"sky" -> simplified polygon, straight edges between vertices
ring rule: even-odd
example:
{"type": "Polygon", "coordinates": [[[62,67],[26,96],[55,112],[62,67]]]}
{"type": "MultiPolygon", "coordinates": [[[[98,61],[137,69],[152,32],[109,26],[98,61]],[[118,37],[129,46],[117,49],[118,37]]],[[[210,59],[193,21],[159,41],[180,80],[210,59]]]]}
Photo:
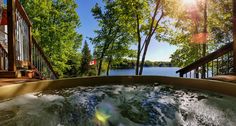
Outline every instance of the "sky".
{"type": "MultiPolygon", "coordinates": [[[[97,3],[100,5],[103,5],[102,0],[76,0],[76,1],[79,6],[77,10],[77,12],[80,18],[81,24],[77,31],[83,35],[83,43],[86,39],[88,43],[91,51],[92,53],[93,51],[93,47],[89,40],[88,41],[88,37],[94,37],[97,35],[93,33],[95,32],[93,31],[99,29],[97,21],[93,18],[91,11],[92,7],[97,3]]],[[[167,43],[159,42],[153,39],[150,44],[149,47],[146,58],[146,60],[155,61],[169,61],[171,60],[170,57],[178,47],[171,45],[167,43]]],[[[133,44],[132,48],[136,48],[135,44],[134,46],[133,44]]]]}

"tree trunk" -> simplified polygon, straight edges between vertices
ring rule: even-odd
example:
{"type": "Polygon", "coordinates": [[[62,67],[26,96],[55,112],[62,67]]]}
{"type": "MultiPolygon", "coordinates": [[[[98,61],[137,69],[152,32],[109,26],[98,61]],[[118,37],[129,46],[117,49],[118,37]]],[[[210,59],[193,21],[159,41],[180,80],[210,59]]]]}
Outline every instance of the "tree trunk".
{"type": "Polygon", "coordinates": [[[102,68],[102,64],[105,52],[106,49],[104,45],[103,51],[100,58],[98,69],[98,76],[100,76],[102,68]]]}
{"type": "MultiPolygon", "coordinates": [[[[203,30],[204,34],[204,37],[207,37],[207,0],[203,1],[205,2],[204,5],[204,32],[203,30]]],[[[206,51],[207,47],[206,42],[204,42],[202,47],[203,47],[202,51],[202,55],[203,57],[206,56],[206,51]]],[[[202,67],[202,75],[201,73],[202,77],[200,78],[205,78],[206,77],[205,73],[206,75],[206,67],[204,64],[202,67]]],[[[206,40],[207,42],[207,38],[205,38],[206,40]]]]}
{"type": "Polygon", "coordinates": [[[99,77],[101,73],[102,61],[103,63],[103,58],[101,58],[99,62],[98,71],[98,75],[99,77]]]}
{"type": "Polygon", "coordinates": [[[146,43],[143,54],[142,59],[140,66],[139,76],[140,75],[142,75],[143,71],[143,69],[144,65],[147,52],[148,48],[151,38],[148,38],[146,42],[145,40],[146,43]]]}
{"type": "MultiPolygon", "coordinates": [[[[102,68],[103,59],[105,55],[107,49],[109,48],[110,44],[112,44],[112,41],[111,43],[105,44],[103,48],[102,54],[101,55],[99,64],[98,69],[98,76],[102,75],[101,74],[102,68]]],[[[113,48],[113,47],[112,46],[112,48],[113,48]]]]}
{"type": "Polygon", "coordinates": [[[110,67],[112,62],[112,57],[110,57],[109,60],[107,68],[107,72],[106,75],[109,76],[110,67]]]}
{"type": "Polygon", "coordinates": [[[136,19],[137,23],[137,29],[136,33],[137,31],[138,41],[138,47],[137,54],[136,67],[136,75],[140,74],[139,73],[140,58],[141,50],[141,40],[140,31],[139,26],[140,28],[139,23],[139,16],[137,15],[136,17],[137,21],[136,19]]]}

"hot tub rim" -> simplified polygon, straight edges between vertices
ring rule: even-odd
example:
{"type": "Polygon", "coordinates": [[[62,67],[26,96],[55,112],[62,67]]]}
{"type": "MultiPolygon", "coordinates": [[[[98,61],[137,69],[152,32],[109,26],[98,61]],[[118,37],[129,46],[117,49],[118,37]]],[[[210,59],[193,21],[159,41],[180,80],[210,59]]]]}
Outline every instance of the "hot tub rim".
{"type": "Polygon", "coordinates": [[[25,94],[35,92],[46,90],[54,89],[71,88],[79,86],[91,86],[112,85],[116,85],[120,84],[124,85],[141,84],[151,84],[158,83],[166,85],[171,85],[177,87],[190,89],[203,90],[214,92],[226,95],[228,95],[236,97],[236,83],[218,81],[216,80],[197,79],[183,78],[176,77],[158,76],[94,76],[92,77],[82,77],[72,78],[53,80],[48,80],[33,82],[27,82],[19,84],[15,84],[7,85],[0,87],[0,100],[6,99],[25,94]]]}

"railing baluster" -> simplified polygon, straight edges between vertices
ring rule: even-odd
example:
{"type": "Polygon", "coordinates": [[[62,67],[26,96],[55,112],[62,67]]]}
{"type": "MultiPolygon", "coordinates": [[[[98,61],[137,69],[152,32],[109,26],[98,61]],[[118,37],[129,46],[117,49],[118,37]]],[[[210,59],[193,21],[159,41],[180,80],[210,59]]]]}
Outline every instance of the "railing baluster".
{"type": "Polygon", "coordinates": [[[3,52],[3,69],[6,70],[6,56],[7,56],[5,52],[3,52]]]}
{"type": "Polygon", "coordinates": [[[218,71],[219,67],[218,58],[217,59],[217,66],[216,71],[216,75],[218,75],[218,71]]]}
{"type": "Polygon", "coordinates": [[[33,64],[35,64],[35,46],[33,44],[32,49],[32,55],[33,59],[32,57],[33,62],[32,60],[33,64]]]}
{"type": "Polygon", "coordinates": [[[227,53],[227,74],[231,73],[230,72],[229,68],[230,69],[229,67],[231,66],[229,66],[230,62],[229,60],[231,59],[228,57],[230,57],[230,53],[227,53]]]}
{"type": "Polygon", "coordinates": [[[43,74],[42,71],[42,57],[40,55],[40,70],[41,74],[43,74]]]}
{"type": "Polygon", "coordinates": [[[212,60],[212,78],[214,75],[214,60],[212,60]]]}
{"type": "Polygon", "coordinates": [[[221,56],[221,66],[220,64],[221,68],[221,74],[225,74],[224,65],[223,67],[224,61],[224,56],[225,55],[221,56]]]}
{"type": "Polygon", "coordinates": [[[41,59],[40,55],[38,56],[39,60],[38,58],[38,66],[40,74],[41,72],[41,66],[40,68],[41,62],[40,63],[41,59]]]}
{"type": "Polygon", "coordinates": [[[206,66],[207,78],[209,77],[208,70],[208,64],[207,62],[206,66]]]}

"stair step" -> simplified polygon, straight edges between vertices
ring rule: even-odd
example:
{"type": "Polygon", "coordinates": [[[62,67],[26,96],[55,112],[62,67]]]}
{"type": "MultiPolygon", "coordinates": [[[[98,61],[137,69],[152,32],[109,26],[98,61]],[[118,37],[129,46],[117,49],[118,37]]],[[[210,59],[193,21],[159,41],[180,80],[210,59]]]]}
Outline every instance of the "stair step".
{"type": "Polygon", "coordinates": [[[17,78],[17,72],[11,71],[0,71],[0,78],[17,78]]]}

